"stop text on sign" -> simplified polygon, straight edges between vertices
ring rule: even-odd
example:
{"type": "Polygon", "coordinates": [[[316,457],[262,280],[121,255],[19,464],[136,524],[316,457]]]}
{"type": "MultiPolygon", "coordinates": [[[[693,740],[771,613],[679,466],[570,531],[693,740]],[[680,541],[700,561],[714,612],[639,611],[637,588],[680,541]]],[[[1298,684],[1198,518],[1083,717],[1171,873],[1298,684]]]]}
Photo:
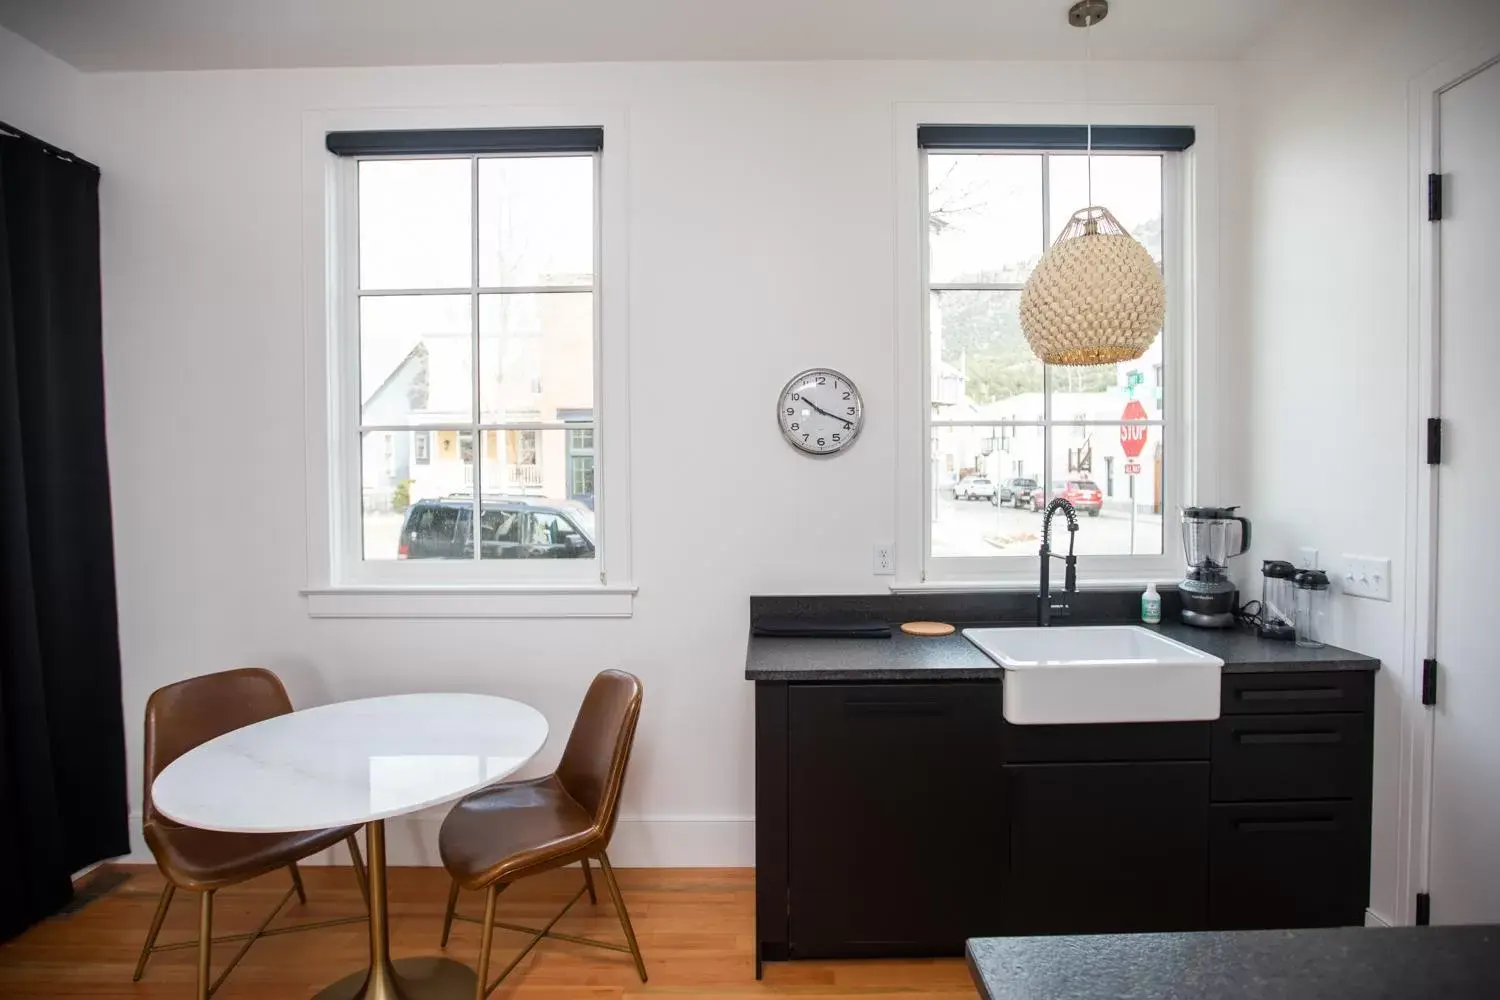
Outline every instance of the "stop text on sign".
{"type": "MultiPolygon", "coordinates": [[[[1146,443],[1149,427],[1137,424],[1122,423],[1120,432],[1121,448],[1126,456],[1133,459],[1139,457],[1146,443]]],[[[1131,400],[1125,406],[1121,417],[1122,421],[1137,421],[1147,419],[1147,414],[1143,405],[1138,400],[1131,400]]]]}

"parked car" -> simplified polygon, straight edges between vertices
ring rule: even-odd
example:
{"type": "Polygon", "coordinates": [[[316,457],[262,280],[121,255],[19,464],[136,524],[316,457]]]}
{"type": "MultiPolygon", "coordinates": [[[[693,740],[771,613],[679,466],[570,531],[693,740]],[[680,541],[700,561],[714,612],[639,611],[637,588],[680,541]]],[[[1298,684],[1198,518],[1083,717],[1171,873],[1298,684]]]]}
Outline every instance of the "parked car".
{"type": "Polygon", "coordinates": [[[969,476],[961,479],[955,487],[955,499],[971,500],[992,498],[994,492],[994,486],[988,478],[976,476],[969,476]]]}
{"type": "MultiPolygon", "coordinates": [[[[1095,482],[1085,479],[1071,479],[1062,481],[1053,481],[1050,493],[1051,498],[1060,496],[1067,500],[1080,512],[1085,512],[1092,517],[1098,517],[1102,508],[1102,493],[1095,482]]],[[[1034,489],[1031,496],[1033,511],[1040,511],[1045,507],[1049,496],[1039,489],[1034,489]]]]}
{"type": "MultiPolygon", "coordinates": [[[[482,559],[559,558],[592,558],[595,553],[595,513],[577,501],[498,496],[481,498],[480,538],[482,559]]],[[[407,507],[398,543],[397,559],[464,559],[473,557],[473,495],[456,494],[445,497],[419,500],[407,507]]]]}
{"type": "Polygon", "coordinates": [[[1002,481],[992,497],[992,502],[997,506],[1003,504],[1021,508],[1031,500],[1032,492],[1038,487],[1035,478],[1017,477],[1002,481]]]}

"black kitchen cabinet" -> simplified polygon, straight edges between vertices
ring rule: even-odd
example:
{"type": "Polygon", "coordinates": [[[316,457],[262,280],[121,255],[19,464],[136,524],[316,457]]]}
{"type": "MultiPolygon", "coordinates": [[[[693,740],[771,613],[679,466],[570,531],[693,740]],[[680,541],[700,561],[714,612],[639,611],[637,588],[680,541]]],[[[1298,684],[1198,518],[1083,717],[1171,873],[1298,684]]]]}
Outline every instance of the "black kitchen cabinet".
{"type": "Polygon", "coordinates": [[[789,950],[792,957],[961,954],[964,940],[976,933],[999,933],[1004,889],[1005,817],[999,685],[976,683],[791,686],[788,702],[789,950]]]}
{"type": "Polygon", "coordinates": [[[1006,934],[1025,934],[1195,930],[1206,926],[1208,836],[1209,764],[1205,761],[1014,765],[1006,767],[1010,838],[1009,877],[1005,896],[1006,934]]]}
{"type": "Polygon", "coordinates": [[[1209,887],[1209,926],[1217,930],[1363,925],[1369,891],[1371,790],[1373,755],[1373,674],[1309,674],[1287,676],[1255,675],[1225,677],[1222,717],[1213,723],[1209,887]]]}
{"type": "Polygon", "coordinates": [[[1209,921],[1214,930],[1344,926],[1363,924],[1368,894],[1369,860],[1369,821],[1354,801],[1215,804],[1210,809],[1209,921]]]}
{"type": "Polygon", "coordinates": [[[1374,674],[1364,670],[1224,674],[1221,718],[1212,722],[1132,725],[1014,726],[1003,721],[999,680],[868,682],[758,681],[756,751],[757,959],[958,954],[968,937],[992,935],[1308,927],[1362,924],[1368,899],[1374,674]]]}

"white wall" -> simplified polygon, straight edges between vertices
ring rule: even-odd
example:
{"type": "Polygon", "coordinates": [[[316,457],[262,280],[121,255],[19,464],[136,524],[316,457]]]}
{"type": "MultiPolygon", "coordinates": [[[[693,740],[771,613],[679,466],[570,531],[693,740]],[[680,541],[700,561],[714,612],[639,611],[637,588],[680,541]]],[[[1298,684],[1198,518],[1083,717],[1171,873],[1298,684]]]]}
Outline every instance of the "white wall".
{"type": "MultiPolygon", "coordinates": [[[[82,76],[76,69],[0,25],[0,119],[56,146],[72,149],[77,135],[79,96],[82,76]]],[[[77,149],[79,155],[85,155],[85,150],[77,149]]]]}
{"type": "MultiPolygon", "coordinates": [[[[1414,514],[1408,499],[1417,468],[1411,451],[1422,415],[1407,409],[1413,379],[1409,233],[1416,208],[1408,162],[1408,86],[1414,77],[1487,36],[1500,39],[1500,5],[1486,0],[1382,0],[1348,3],[1309,4],[1285,22],[1247,67],[1258,108],[1250,145],[1251,209],[1249,408],[1244,421],[1249,477],[1248,508],[1256,527],[1256,558],[1295,557],[1298,546],[1317,547],[1324,567],[1337,568],[1343,553],[1392,557],[1395,602],[1334,598],[1334,642],[1381,658],[1385,668],[1377,677],[1376,782],[1371,908],[1380,918],[1410,922],[1415,890],[1402,878],[1406,857],[1400,803],[1401,703],[1412,687],[1409,623],[1414,610],[1403,601],[1412,567],[1405,564],[1414,514]]],[[[1258,585],[1257,562],[1244,561],[1246,576],[1258,585]]]]}
{"type": "MultiPolygon", "coordinates": [[[[750,864],[753,857],[752,686],[742,679],[749,594],[879,592],[889,581],[871,576],[872,544],[894,539],[893,104],[898,101],[1076,101],[1081,93],[1079,67],[1062,64],[809,63],[716,65],[672,64],[99,75],[85,77],[86,127],[104,172],[103,244],[109,423],[131,771],[138,771],[141,709],[150,690],[179,678],[236,664],[265,663],[283,674],[298,704],[428,688],[512,694],[542,708],[557,733],[537,767],[551,766],[587,681],[600,668],[619,665],[642,676],[648,694],[618,844],[621,863],[750,864]],[[297,589],[306,583],[302,394],[301,115],[308,108],[597,103],[603,98],[629,107],[629,159],[635,617],[621,621],[309,621],[297,589]],[[812,462],[788,449],[772,424],[771,401],[787,376],[814,363],[837,366],[860,382],[870,417],[858,446],[833,462],[812,462]],[[691,385],[715,420],[683,412],[682,387],[691,385]]],[[[1237,69],[1213,64],[1095,66],[1094,92],[1127,103],[1218,105],[1223,191],[1240,191],[1237,69]]],[[[1236,198],[1225,193],[1225,273],[1244,240],[1236,198]]],[[[1225,281],[1225,337],[1238,340],[1240,290],[1225,281]]],[[[425,850],[393,846],[393,857],[432,860],[429,823],[425,850]]]]}

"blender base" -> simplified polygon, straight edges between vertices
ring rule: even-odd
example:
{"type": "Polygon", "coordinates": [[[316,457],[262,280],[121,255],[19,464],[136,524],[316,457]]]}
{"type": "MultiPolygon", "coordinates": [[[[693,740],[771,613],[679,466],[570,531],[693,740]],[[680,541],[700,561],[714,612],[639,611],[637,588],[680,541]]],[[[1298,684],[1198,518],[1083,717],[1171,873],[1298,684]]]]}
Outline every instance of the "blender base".
{"type": "Polygon", "coordinates": [[[1291,641],[1295,639],[1295,629],[1291,624],[1278,623],[1274,624],[1263,624],[1258,627],[1257,631],[1260,637],[1268,639],[1291,641]]]}
{"type": "Polygon", "coordinates": [[[1235,622],[1235,618],[1232,612],[1205,613],[1191,610],[1184,608],[1181,613],[1183,623],[1198,627],[1211,628],[1227,628],[1233,626],[1235,622]]]}

